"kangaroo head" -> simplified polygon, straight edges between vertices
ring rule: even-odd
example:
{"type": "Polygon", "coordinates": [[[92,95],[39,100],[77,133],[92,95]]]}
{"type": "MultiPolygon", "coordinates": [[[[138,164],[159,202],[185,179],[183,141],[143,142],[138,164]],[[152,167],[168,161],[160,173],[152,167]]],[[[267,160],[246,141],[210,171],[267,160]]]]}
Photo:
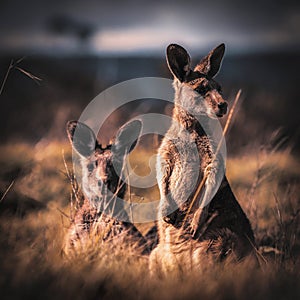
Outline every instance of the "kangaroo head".
{"type": "Polygon", "coordinates": [[[83,192],[90,201],[97,202],[108,190],[122,198],[124,195],[126,187],[124,184],[120,184],[120,177],[117,173],[122,170],[125,156],[129,154],[134,148],[140,135],[142,126],[141,121],[135,120],[126,124],[119,130],[117,135],[112,144],[109,145],[104,148],[99,144],[93,131],[89,126],[77,121],[69,121],[67,124],[67,131],[68,137],[73,148],[80,157],[82,178],[82,184],[83,192]]]}
{"type": "Polygon", "coordinates": [[[221,118],[227,111],[227,102],[223,99],[221,87],[214,79],[220,68],[226,45],[222,44],[210,51],[208,55],[203,58],[192,71],[190,56],[184,48],[175,44],[170,44],[167,48],[167,61],[169,68],[175,79],[175,83],[174,85],[179,95],[177,97],[178,103],[187,109],[192,111],[197,114],[205,114],[213,118],[216,116],[221,118]]]}

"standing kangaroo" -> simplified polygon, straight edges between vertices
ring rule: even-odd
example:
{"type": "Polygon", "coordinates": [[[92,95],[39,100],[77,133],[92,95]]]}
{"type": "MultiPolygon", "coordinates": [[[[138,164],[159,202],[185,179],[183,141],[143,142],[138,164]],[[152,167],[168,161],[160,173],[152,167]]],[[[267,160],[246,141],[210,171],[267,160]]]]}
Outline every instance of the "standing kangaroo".
{"type": "Polygon", "coordinates": [[[167,47],[167,64],[174,77],[175,103],[171,126],[165,136],[158,151],[157,170],[157,176],[161,199],[158,224],[159,238],[159,244],[152,252],[150,258],[150,271],[154,273],[159,270],[164,273],[171,269],[189,270],[193,268],[202,268],[205,257],[209,257],[211,261],[221,261],[230,257],[235,260],[239,260],[254,252],[255,242],[250,223],[235,197],[225,176],[224,175],[219,189],[209,204],[203,208],[194,204],[206,201],[212,187],[215,183],[215,176],[216,172],[214,146],[198,120],[200,116],[215,119],[226,114],[227,110],[227,103],[223,98],[220,85],[213,79],[219,70],[225,49],[225,44],[219,45],[200,61],[192,71],[191,67],[190,56],[184,48],[176,44],[172,44],[167,47]],[[194,165],[189,163],[191,159],[188,149],[191,149],[192,145],[196,145],[198,160],[196,179],[193,171],[194,165]],[[194,188],[182,205],[181,198],[187,194],[185,190],[191,182],[195,182],[194,188]],[[205,178],[206,180],[199,194],[195,191],[205,178]],[[168,208],[175,203],[177,209],[171,213],[168,208]],[[187,149],[187,154],[178,154],[178,149],[187,149]]]}
{"type": "Polygon", "coordinates": [[[98,143],[95,135],[91,128],[84,124],[76,121],[69,121],[67,124],[67,134],[73,148],[79,157],[80,161],[80,171],[82,179],[82,188],[85,200],[80,208],[76,213],[74,221],[69,230],[66,240],[66,253],[70,253],[70,249],[80,252],[86,245],[94,247],[99,242],[109,241],[110,245],[120,246],[126,244],[136,251],[146,255],[153,246],[150,242],[146,240],[133,224],[117,220],[117,218],[112,217],[113,214],[122,219],[126,213],[123,208],[117,205],[116,196],[123,199],[126,191],[126,183],[122,181],[116,172],[115,167],[119,170],[122,170],[125,157],[134,149],[141,132],[142,125],[139,120],[135,120],[124,125],[120,130],[113,143],[104,148],[98,143]],[[113,213],[117,210],[117,214],[113,213]]]}

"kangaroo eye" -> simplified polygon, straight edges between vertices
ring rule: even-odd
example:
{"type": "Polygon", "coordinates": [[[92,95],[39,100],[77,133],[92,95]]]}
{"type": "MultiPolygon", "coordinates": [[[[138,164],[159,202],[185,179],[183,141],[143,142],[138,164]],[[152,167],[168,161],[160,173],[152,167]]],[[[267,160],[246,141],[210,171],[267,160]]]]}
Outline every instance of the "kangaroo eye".
{"type": "Polygon", "coordinates": [[[93,163],[91,163],[87,165],[87,168],[90,173],[94,170],[95,164],[93,163]]]}
{"type": "Polygon", "coordinates": [[[206,86],[199,86],[196,90],[199,94],[204,95],[208,92],[208,87],[206,86]]]}

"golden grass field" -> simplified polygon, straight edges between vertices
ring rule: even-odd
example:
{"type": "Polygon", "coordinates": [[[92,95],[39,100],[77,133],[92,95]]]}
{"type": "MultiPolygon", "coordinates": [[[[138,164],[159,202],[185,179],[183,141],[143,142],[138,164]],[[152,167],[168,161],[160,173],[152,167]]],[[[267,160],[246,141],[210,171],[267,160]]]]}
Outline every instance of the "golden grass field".
{"type": "MultiPolygon", "coordinates": [[[[67,142],[44,138],[36,144],[17,142],[0,146],[0,188],[1,192],[0,213],[0,283],[1,299],[168,299],[300,299],[300,238],[299,188],[300,160],[287,148],[264,145],[258,149],[253,147],[244,154],[227,158],[227,175],[239,202],[250,218],[262,258],[260,268],[251,268],[245,264],[231,265],[217,265],[212,269],[186,274],[170,274],[166,279],[150,278],[147,257],[135,257],[124,249],[110,249],[106,246],[67,257],[63,251],[63,239],[68,229],[73,212],[70,205],[71,186],[66,174],[64,158],[71,170],[71,147],[67,142]]],[[[148,171],[148,158],[154,153],[141,147],[131,153],[131,162],[140,174],[148,171]]],[[[141,201],[151,201],[151,197],[158,198],[157,188],[144,192],[133,190],[134,196],[141,201]]],[[[149,228],[150,224],[136,224],[143,233],[149,228]]]]}

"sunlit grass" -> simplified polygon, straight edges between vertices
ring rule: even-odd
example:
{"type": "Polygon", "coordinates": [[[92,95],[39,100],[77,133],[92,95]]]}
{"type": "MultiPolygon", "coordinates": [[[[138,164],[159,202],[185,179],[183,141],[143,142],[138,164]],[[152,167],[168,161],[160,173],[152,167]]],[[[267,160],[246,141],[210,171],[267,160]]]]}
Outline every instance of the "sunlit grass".
{"type": "MultiPolygon", "coordinates": [[[[297,285],[299,281],[299,203],[298,188],[300,171],[299,159],[286,150],[263,152],[254,150],[237,157],[230,157],[227,161],[227,175],[239,202],[250,218],[258,243],[267,262],[257,269],[250,269],[243,264],[226,267],[219,265],[200,274],[196,272],[179,276],[172,274],[164,279],[149,277],[147,257],[135,257],[128,249],[120,248],[112,249],[104,244],[101,248],[90,251],[83,251],[74,256],[66,256],[63,251],[64,241],[70,222],[70,197],[71,187],[67,177],[62,154],[63,149],[68,168],[72,169],[71,148],[68,143],[45,139],[35,145],[20,143],[0,146],[0,167],[1,191],[3,193],[11,181],[15,180],[13,187],[0,205],[0,211],[5,201],[10,201],[10,196],[18,197],[27,196],[46,204],[46,209],[34,211],[28,210],[23,217],[3,212],[0,219],[1,269],[0,284],[3,293],[8,292],[16,298],[48,294],[57,299],[93,299],[97,298],[110,299],[128,298],[133,299],[189,299],[193,298],[212,299],[253,299],[267,299],[298,298],[300,291],[297,285]],[[262,249],[269,249],[270,253],[264,253],[262,249]]],[[[134,151],[130,159],[133,166],[138,165],[139,175],[149,174],[149,160],[154,151],[141,148],[134,151]]],[[[136,201],[149,201],[158,196],[156,187],[148,190],[132,189],[136,201]]],[[[150,224],[138,225],[144,233],[150,224]]]]}

